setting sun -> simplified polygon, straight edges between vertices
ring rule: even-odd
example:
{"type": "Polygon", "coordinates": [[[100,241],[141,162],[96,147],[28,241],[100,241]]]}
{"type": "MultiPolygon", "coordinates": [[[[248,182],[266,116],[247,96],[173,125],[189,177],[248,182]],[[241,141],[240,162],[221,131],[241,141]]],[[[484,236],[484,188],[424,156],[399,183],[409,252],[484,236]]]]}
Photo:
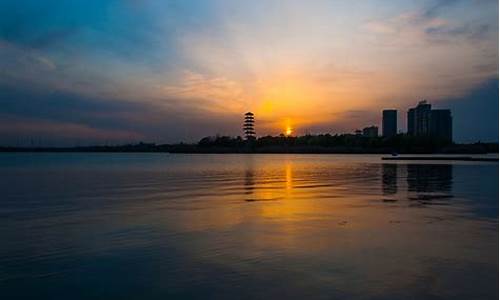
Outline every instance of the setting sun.
{"type": "Polygon", "coordinates": [[[285,128],[284,133],[286,136],[290,136],[293,132],[292,123],[290,118],[286,118],[284,124],[285,122],[285,128]]]}

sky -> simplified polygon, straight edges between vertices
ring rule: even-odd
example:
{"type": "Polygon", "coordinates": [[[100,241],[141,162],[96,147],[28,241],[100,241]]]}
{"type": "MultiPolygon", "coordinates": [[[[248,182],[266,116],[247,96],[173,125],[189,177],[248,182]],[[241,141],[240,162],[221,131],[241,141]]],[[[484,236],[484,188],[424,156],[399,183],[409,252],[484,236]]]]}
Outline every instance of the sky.
{"type": "Polygon", "coordinates": [[[425,98],[436,108],[451,108],[453,117],[454,137],[456,142],[498,141],[498,2],[491,0],[421,0],[405,1],[361,0],[357,1],[193,0],[164,1],[148,0],[2,0],[0,4],[0,145],[34,145],[38,146],[112,144],[143,141],[156,143],[193,142],[210,135],[241,135],[242,115],[249,110],[255,113],[257,135],[277,135],[291,127],[293,134],[316,133],[344,133],[372,125],[381,126],[381,109],[398,108],[399,130],[406,131],[406,111],[425,98]]]}

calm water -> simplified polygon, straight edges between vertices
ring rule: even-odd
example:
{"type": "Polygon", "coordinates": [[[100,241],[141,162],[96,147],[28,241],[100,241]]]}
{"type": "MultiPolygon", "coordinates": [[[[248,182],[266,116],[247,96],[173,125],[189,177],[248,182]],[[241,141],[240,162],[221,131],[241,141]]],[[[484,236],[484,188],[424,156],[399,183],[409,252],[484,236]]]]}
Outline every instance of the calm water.
{"type": "Polygon", "coordinates": [[[498,296],[498,163],[382,163],[379,156],[321,155],[179,155],[157,154],[0,154],[0,294],[2,299],[165,299],[170,298],[263,299],[494,299],[498,296]]]}

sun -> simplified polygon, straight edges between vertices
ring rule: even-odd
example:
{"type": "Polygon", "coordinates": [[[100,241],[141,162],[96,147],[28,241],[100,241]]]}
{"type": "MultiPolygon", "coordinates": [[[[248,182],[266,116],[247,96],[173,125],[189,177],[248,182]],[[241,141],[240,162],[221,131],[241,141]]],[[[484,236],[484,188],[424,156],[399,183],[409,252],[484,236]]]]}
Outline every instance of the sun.
{"type": "Polygon", "coordinates": [[[290,136],[293,132],[291,119],[290,118],[286,118],[284,121],[285,128],[284,132],[285,136],[290,136]]]}

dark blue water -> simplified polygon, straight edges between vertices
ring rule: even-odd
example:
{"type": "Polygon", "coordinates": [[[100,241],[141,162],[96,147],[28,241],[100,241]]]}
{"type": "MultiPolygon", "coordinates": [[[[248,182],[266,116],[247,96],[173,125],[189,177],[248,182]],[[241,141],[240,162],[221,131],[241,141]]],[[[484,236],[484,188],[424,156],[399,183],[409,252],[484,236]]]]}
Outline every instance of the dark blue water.
{"type": "Polygon", "coordinates": [[[179,155],[157,154],[0,154],[0,299],[496,299],[498,295],[498,163],[382,163],[379,156],[321,155],[179,155]]]}

